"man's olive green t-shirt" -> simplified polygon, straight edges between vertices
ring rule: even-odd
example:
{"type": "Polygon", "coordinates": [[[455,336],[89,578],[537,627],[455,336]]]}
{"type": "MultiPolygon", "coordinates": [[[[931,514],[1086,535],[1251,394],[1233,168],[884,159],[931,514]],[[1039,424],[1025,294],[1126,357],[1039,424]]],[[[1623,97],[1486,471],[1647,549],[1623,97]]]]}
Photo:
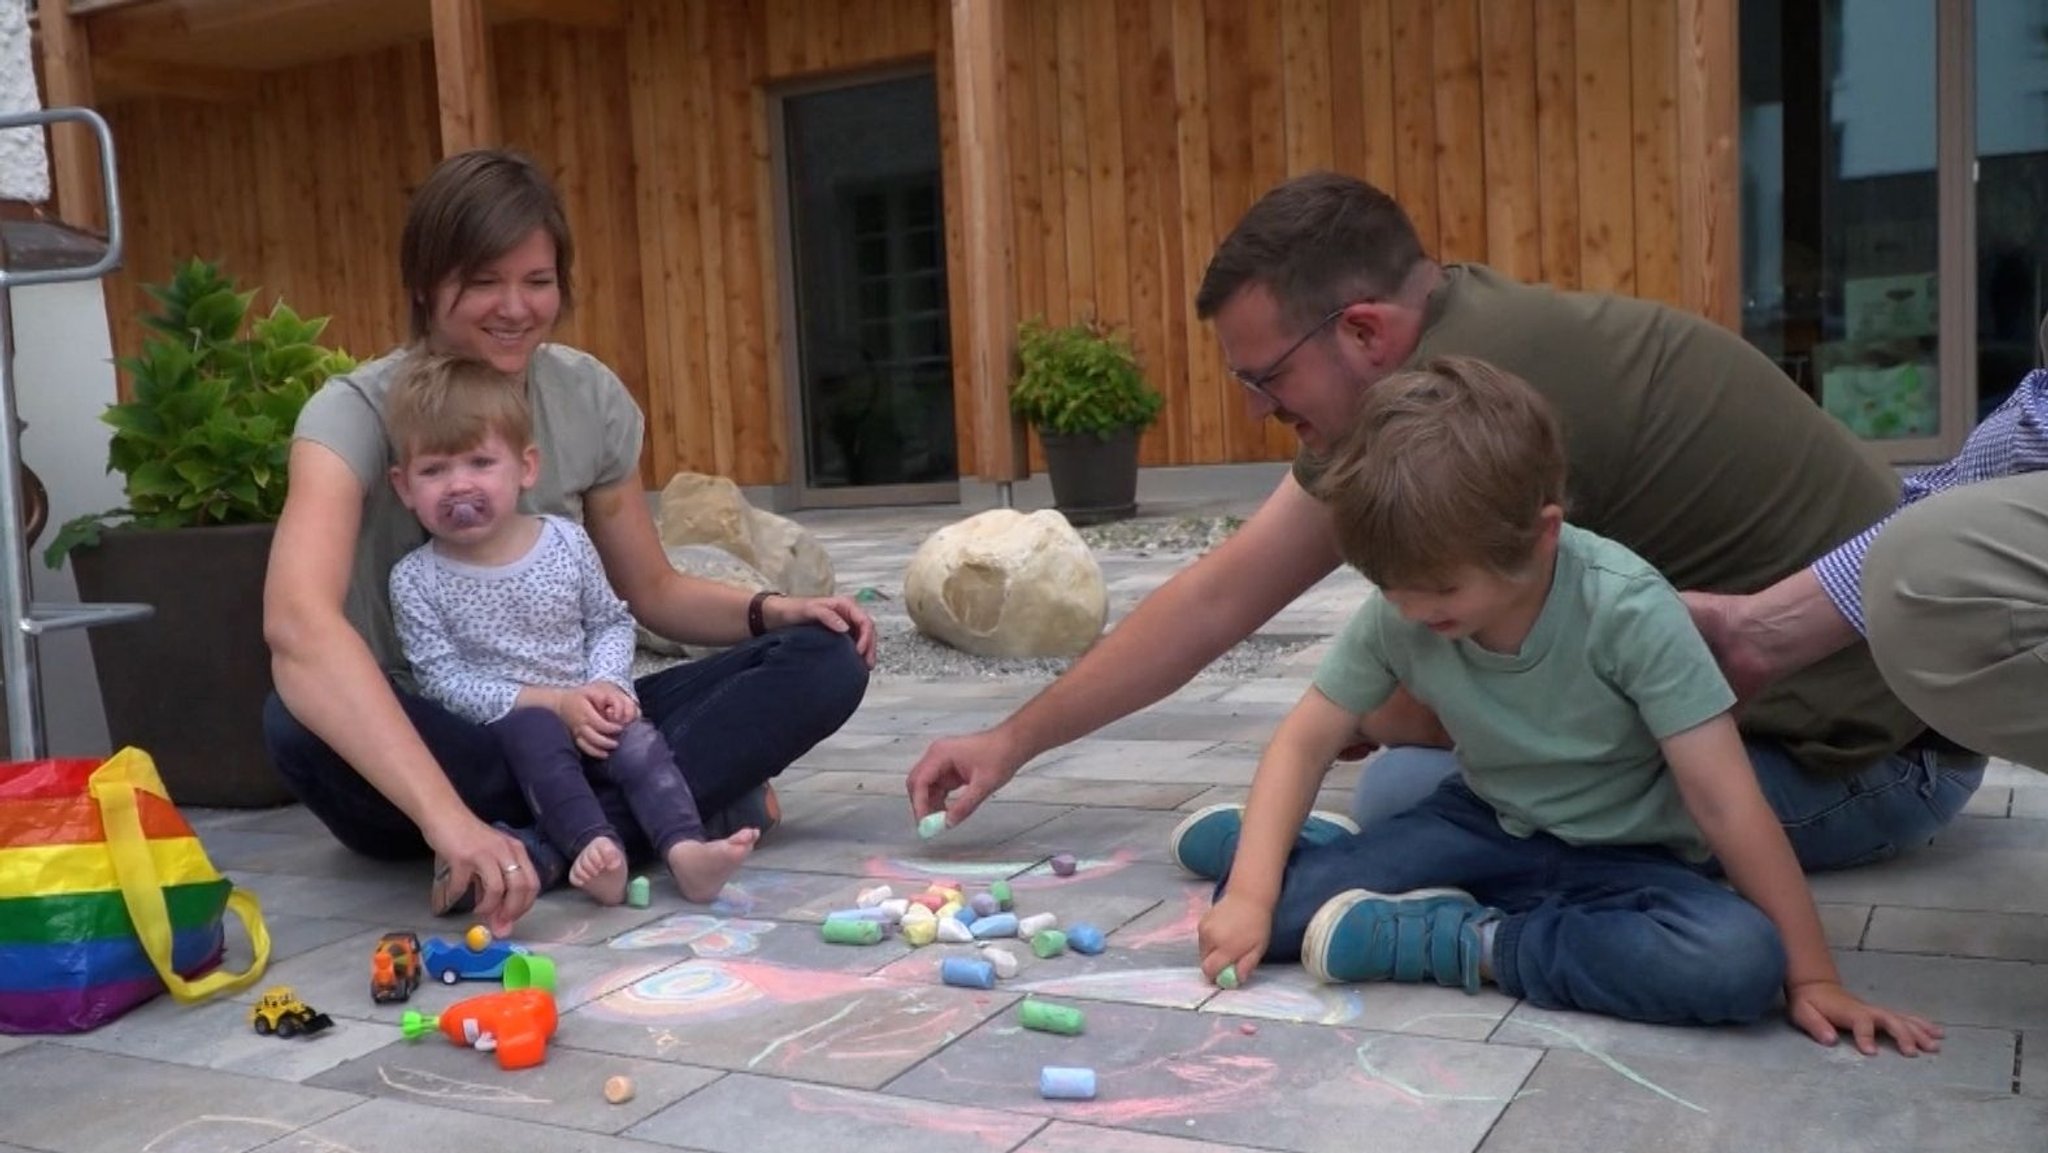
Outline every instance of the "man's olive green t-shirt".
{"type": "MultiPolygon", "coordinates": [[[[323,445],[341,457],[364,485],[364,500],[345,612],[384,670],[406,686],[412,683],[393,625],[388,586],[390,568],[426,539],[415,516],[399,501],[388,477],[394,458],[384,427],[384,403],[405,350],[398,350],[325,383],[304,407],[295,428],[295,437],[323,445]]],[[[542,345],[530,362],[527,388],[540,464],[539,482],[521,497],[522,512],[563,516],[581,524],[584,493],[636,474],[644,429],[643,415],[622,381],[596,358],[567,346],[542,345]]]]}
{"type": "MultiPolygon", "coordinates": [[[[1422,336],[1408,368],[1443,354],[1478,357],[1518,375],[1546,397],[1558,413],[1568,447],[1568,519],[1641,555],[1678,589],[1752,593],[1785,578],[1894,509],[1901,491],[1898,479],[1867,456],[1859,442],[1789,381],[1773,362],[1737,335],[1694,314],[1630,297],[1568,292],[1514,281],[1482,265],[1446,265],[1443,282],[1426,306],[1422,336]]],[[[1738,713],[1745,735],[1780,741],[1805,768],[1825,774],[1851,774],[1913,741],[1925,728],[1886,688],[1862,642],[1768,688],[1738,713]]],[[[1306,453],[1295,462],[1296,477],[1312,492],[1321,467],[1306,453]]]]}

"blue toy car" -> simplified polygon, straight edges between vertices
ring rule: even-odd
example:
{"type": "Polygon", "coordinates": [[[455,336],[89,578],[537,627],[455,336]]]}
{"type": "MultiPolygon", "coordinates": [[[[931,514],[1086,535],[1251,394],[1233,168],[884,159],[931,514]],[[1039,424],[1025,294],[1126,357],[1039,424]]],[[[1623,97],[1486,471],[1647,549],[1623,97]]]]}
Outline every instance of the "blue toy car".
{"type": "Polygon", "coordinates": [[[479,928],[472,929],[465,939],[454,941],[438,938],[429,939],[421,948],[421,966],[427,976],[451,985],[463,980],[496,980],[502,976],[506,963],[513,956],[530,952],[523,946],[494,940],[489,933],[479,928]]]}

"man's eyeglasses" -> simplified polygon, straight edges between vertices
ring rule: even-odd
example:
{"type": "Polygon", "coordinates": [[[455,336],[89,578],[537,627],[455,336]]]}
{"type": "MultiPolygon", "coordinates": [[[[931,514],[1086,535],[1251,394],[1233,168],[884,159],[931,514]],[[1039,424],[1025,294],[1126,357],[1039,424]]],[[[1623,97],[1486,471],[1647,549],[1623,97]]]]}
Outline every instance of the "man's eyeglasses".
{"type": "Polygon", "coordinates": [[[1284,407],[1270,391],[1269,386],[1291,357],[1303,346],[1342,316],[1351,305],[1347,303],[1330,312],[1307,331],[1262,371],[1253,373],[1234,368],[1230,370],[1233,377],[1247,389],[1279,407],[1284,407]]]}

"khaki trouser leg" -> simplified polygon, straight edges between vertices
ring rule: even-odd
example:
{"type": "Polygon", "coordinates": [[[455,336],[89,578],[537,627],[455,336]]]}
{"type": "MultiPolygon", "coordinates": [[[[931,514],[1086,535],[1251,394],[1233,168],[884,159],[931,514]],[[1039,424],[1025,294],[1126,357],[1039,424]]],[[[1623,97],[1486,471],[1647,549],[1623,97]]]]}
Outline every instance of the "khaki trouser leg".
{"type": "Polygon", "coordinates": [[[1861,583],[1870,644],[1880,670],[1896,695],[1934,730],[1976,751],[2048,771],[2048,473],[2035,473],[1949,490],[1906,509],[1880,534],[1868,556],[1861,583]]]}

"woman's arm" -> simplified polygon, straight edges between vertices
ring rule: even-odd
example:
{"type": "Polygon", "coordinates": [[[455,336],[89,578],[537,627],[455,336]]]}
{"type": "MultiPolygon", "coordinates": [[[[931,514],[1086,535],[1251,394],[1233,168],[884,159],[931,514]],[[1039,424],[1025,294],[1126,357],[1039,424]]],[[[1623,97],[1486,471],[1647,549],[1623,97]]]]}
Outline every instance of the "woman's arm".
{"type": "MultiPolygon", "coordinates": [[[[603,561],[607,577],[640,623],[655,633],[683,643],[716,646],[734,645],[750,637],[746,612],[753,595],[744,590],[677,572],[668,560],[635,473],[615,483],[588,491],[584,497],[584,526],[603,561]]],[[[873,624],[849,597],[803,598],[776,596],[763,605],[765,622],[771,629],[811,622],[851,636],[863,657],[873,664],[873,624]]]]}
{"type": "Polygon", "coordinates": [[[480,880],[479,916],[495,929],[508,929],[529,908],[538,889],[532,866],[516,841],[492,829],[469,811],[411,724],[367,645],[349,624],[343,612],[362,513],[364,484],[338,454],[319,444],[302,440],[293,443],[289,467],[289,493],[271,549],[264,596],[264,629],[271,652],[275,687],[290,713],[411,819],[450,867],[454,893],[463,891],[472,876],[480,880]]]}

